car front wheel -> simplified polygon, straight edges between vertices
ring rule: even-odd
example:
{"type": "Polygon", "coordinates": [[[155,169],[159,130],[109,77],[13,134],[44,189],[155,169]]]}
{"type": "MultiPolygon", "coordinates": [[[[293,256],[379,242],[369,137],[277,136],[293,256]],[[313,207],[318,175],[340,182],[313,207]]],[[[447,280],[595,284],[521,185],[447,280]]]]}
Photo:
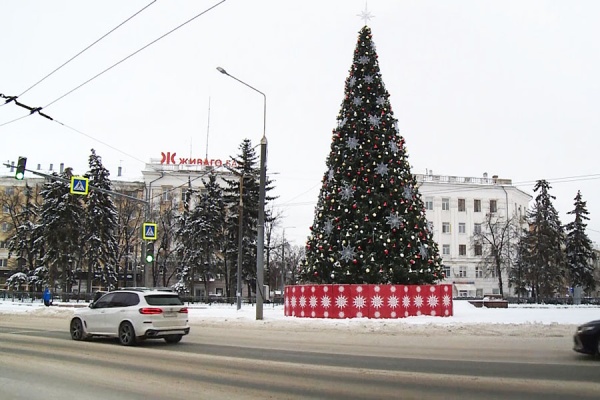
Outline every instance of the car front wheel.
{"type": "Polygon", "coordinates": [[[597,342],[596,347],[596,355],[600,357],[600,335],[598,335],[596,342],[597,342]]]}
{"type": "Polygon", "coordinates": [[[181,341],[183,335],[169,335],[164,338],[167,343],[177,343],[181,341]]]}
{"type": "Polygon", "coordinates": [[[78,318],[75,318],[71,320],[70,326],[70,330],[71,338],[74,340],[78,341],[83,340],[86,338],[83,327],[82,321],[78,318]]]}
{"type": "Polygon", "coordinates": [[[131,323],[127,322],[123,322],[119,327],[118,337],[121,345],[127,346],[131,346],[135,344],[136,340],[135,331],[131,323]]]}

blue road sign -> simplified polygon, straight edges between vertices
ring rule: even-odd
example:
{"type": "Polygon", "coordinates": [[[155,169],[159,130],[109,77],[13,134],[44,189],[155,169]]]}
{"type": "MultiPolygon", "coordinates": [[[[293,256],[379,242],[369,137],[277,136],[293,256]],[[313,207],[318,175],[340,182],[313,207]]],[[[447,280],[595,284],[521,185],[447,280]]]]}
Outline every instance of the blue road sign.
{"type": "Polygon", "coordinates": [[[142,226],[142,239],[145,240],[156,240],[157,238],[157,225],[158,224],[154,223],[145,222],[142,226]]]}
{"type": "Polygon", "coordinates": [[[72,194],[87,195],[89,190],[89,179],[84,177],[74,177],[76,176],[72,177],[71,178],[70,193],[72,194]]]}

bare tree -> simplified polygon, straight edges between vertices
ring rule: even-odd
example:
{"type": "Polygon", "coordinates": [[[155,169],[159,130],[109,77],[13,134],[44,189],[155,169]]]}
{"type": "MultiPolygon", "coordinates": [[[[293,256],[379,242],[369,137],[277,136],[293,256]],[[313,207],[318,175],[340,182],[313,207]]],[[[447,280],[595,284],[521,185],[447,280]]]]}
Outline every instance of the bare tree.
{"type": "MultiPolygon", "coordinates": [[[[153,286],[161,286],[165,287],[169,286],[171,280],[177,272],[178,262],[176,241],[177,221],[177,217],[179,213],[177,206],[173,201],[166,201],[161,204],[160,211],[158,218],[158,237],[156,249],[156,258],[152,270],[152,282],[153,286]]],[[[193,283],[194,275],[192,270],[191,278],[193,283]]]]}
{"type": "Polygon", "coordinates": [[[118,268],[122,270],[124,275],[123,286],[126,286],[128,265],[132,266],[132,273],[136,275],[138,262],[140,261],[138,249],[141,249],[141,225],[144,219],[144,212],[143,205],[139,202],[119,196],[115,196],[115,205],[117,209],[117,224],[118,228],[117,235],[118,245],[117,264],[118,268]]]}
{"type": "Polygon", "coordinates": [[[41,203],[39,194],[41,186],[36,184],[33,188],[27,184],[22,187],[15,187],[0,193],[0,224],[5,224],[10,229],[8,233],[12,234],[8,241],[9,256],[15,255],[17,259],[17,270],[20,272],[33,272],[37,266],[40,254],[40,249],[35,242],[39,233],[37,228],[38,218],[38,211],[41,203]]]}
{"type": "Polygon", "coordinates": [[[285,283],[292,285],[296,284],[299,278],[301,271],[301,262],[305,255],[305,246],[292,245],[286,248],[287,253],[285,255],[287,271],[285,279],[285,283]]]}
{"type": "Polygon", "coordinates": [[[518,240],[521,229],[521,222],[517,216],[507,218],[494,213],[488,213],[484,222],[476,226],[472,239],[472,245],[476,256],[481,257],[479,264],[483,269],[487,276],[492,276],[497,278],[501,297],[504,297],[503,273],[509,274],[510,269],[510,265],[517,251],[518,240]]]}

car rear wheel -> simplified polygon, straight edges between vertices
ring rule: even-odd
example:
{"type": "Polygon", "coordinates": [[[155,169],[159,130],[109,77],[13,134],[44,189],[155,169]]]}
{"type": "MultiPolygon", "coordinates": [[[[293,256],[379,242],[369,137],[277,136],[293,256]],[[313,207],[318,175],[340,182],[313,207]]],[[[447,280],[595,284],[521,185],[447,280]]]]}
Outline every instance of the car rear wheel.
{"type": "Polygon", "coordinates": [[[78,341],[83,340],[87,337],[86,336],[84,332],[82,321],[78,318],[74,318],[71,320],[70,327],[70,331],[71,337],[72,339],[78,341]]]}
{"type": "Polygon", "coordinates": [[[136,340],[135,331],[131,323],[127,322],[123,322],[119,327],[118,337],[121,345],[127,346],[131,346],[135,344],[136,340]]]}
{"type": "Polygon", "coordinates": [[[181,341],[183,335],[169,335],[164,338],[167,343],[177,343],[181,341]]]}

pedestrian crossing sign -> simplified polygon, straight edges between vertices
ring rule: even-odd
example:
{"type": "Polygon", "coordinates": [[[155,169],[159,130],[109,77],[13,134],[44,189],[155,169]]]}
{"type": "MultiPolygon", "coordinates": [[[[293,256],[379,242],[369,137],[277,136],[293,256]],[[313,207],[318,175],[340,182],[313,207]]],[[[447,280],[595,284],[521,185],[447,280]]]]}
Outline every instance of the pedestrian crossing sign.
{"type": "Polygon", "coordinates": [[[155,223],[151,223],[147,222],[142,224],[142,239],[145,240],[156,240],[157,238],[157,224],[155,223]]]}
{"type": "Polygon", "coordinates": [[[87,195],[89,190],[89,179],[84,177],[80,177],[73,176],[72,178],[71,176],[70,193],[72,194],[87,195]]]}

